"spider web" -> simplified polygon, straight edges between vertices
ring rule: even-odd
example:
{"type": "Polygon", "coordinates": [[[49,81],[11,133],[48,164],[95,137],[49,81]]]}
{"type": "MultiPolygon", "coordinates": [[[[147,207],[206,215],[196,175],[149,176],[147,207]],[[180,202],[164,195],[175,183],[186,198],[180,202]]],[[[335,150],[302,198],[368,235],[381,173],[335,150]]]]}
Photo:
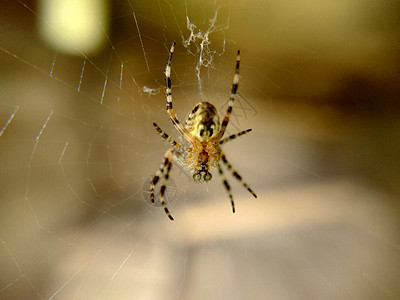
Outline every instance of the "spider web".
{"type": "MultiPolygon", "coordinates": [[[[382,196],[361,188],[355,192],[347,183],[346,167],[332,163],[332,141],[323,137],[330,125],[314,130],[323,118],[300,100],[299,105],[312,122],[298,121],[292,106],[274,106],[274,100],[289,97],[283,90],[288,87],[303,95],[301,74],[305,64],[328,56],[318,44],[296,46],[297,62],[289,67],[283,63],[271,63],[264,53],[266,47],[256,48],[248,46],[249,41],[281,34],[278,27],[287,21],[288,15],[274,14],[274,4],[268,7],[251,2],[247,11],[265,10],[271,18],[266,21],[255,18],[253,28],[263,29],[247,39],[242,16],[244,5],[228,1],[113,1],[109,3],[109,23],[98,23],[105,37],[105,47],[93,55],[73,46],[74,56],[49,46],[38,32],[39,24],[50,30],[54,26],[47,22],[39,4],[24,0],[3,2],[0,47],[1,71],[0,132],[0,299],[271,299],[319,296],[360,297],[372,291],[374,295],[395,298],[400,292],[393,279],[381,280],[382,275],[388,274],[383,266],[398,257],[399,243],[390,233],[391,223],[379,222],[365,225],[364,215],[346,211],[347,199],[365,197],[367,202],[354,204],[369,213],[375,210],[379,220],[388,215],[391,207],[376,208],[374,200],[382,196]],[[231,183],[238,213],[232,214],[228,197],[215,171],[212,182],[205,185],[194,184],[188,173],[175,164],[167,188],[167,204],[176,221],[171,224],[158,203],[149,204],[149,180],[157,169],[168,146],[154,130],[152,123],[157,122],[168,134],[182,142],[165,113],[164,76],[165,63],[172,40],[178,42],[172,65],[172,77],[174,109],[181,122],[198,101],[211,101],[222,115],[226,110],[232,81],[237,48],[242,50],[241,81],[227,135],[252,127],[254,132],[226,146],[226,153],[232,164],[259,195],[256,201],[226,172],[231,183]],[[357,256],[357,249],[370,247],[363,257],[341,269],[337,266],[357,256]],[[388,259],[377,259],[376,254],[383,249],[389,253],[388,259]],[[342,188],[331,193],[332,182],[342,188]],[[319,195],[332,194],[321,201],[319,195]],[[290,284],[295,292],[288,291],[286,284],[290,284]],[[319,254],[313,259],[312,250],[319,254]]],[[[298,17],[308,9],[308,1],[299,1],[293,14],[298,17]]],[[[334,112],[326,107],[330,117],[334,112]]]]}

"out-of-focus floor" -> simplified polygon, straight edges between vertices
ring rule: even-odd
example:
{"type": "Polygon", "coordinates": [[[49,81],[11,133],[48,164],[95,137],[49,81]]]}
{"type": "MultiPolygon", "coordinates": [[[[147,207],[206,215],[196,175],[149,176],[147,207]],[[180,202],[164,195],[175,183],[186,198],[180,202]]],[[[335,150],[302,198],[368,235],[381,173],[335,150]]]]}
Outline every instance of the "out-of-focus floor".
{"type": "MultiPolygon", "coordinates": [[[[227,201],[215,204],[193,205],[173,212],[177,220],[172,225],[164,218],[154,220],[154,215],[148,213],[132,229],[107,217],[83,230],[69,231],[68,235],[78,235],[78,243],[64,254],[51,261],[46,286],[40,291],[46,298],[55,293],[57,299],[164,299],[397,299],[400,294],[398,279],[400,275],[398,225],[398,212],[390,203],[390,197],[363,185],[353,178],[343,178],[304,184],[281,191],[261,191],[257,202],[244,197],[235,199],[240,208],[236,216],[230,213],[227,201]]],[[[4,299],[13,298],[20,285],[16,284],[3,291],[4,299]]]]}
{"type": "MultiPolygon", "coordinates": [[[[167,117],[163,89],[163,71],[170,40],[183,37],[173,34],[174,26],[166,22],[150,23],[154,10],[123,0],[120,5],[127,10],[114,11],[113,25],[122,30],[109,33],[109,48],[95,57],[71,56],[53,50],[36,35],[31,26],[40,15],[38,8],[22,1],[3,4],[4,21],[0,28],[0,273],[0,299],[355,299],[400,299],[400,218],[398,154],[400,125],[392,102],[376,103],[380,92],[373,89],[378,85],[388,87],[387,98],[396,91],[392,84],[397,76],[358,83],[375,65],[363,65],[368,56],[353,57],[354,48],[346,46],[352,35],[340,18],[353,16],[354,11],[338,9],[335,4],[329,19],[317,18],[325,39],[325,26],[332,26],[333,38],[327,42],[316,33],[295,49],[291,45],[305,33],[292,24],[280,31],[292,15],[277,4],[264,7],[252,2],[247,11],[241,4],[232,5],[230,29],[226,29],[226,50],[216,63],[220,70],[211,69],[203,91],[223,114],[225,110],[233,75],[237,44],[230,39],[241,41],[242,59],[240,88],[228,130],[232,133],[252,127],[252,132],[223,146],[228,159],[257,194],[256,200],[227,172],[237,211],[233,215],[229,198],[215,169],[210,184],[196,184],[177,165],[173,166],[167,190],[168,205],[176,221],[170,222],[158,204],[149,204],[149,177],[156,171],[168,146],[154,130],[152,123],[156,122],[174,138],[179,138],[167,117]],[[271,48],[265,35],[248,36],[244,22],[258,12],[255,8],[276,12],[276,19],[265,21],[273,41],[289,41],[271,48]],[[338,51],[339,58],[328,53],[328,49],[338,51]],[[371,89],[377,98],[367,98],[371,89]],[[304,77],[308,74],[313,78],[309,83],[304,77]]],[[[193,59],[179,38],[173,64],[174,110],[181,119],[200,99],[193,59]]],[[[310,2],[299,7],[293,15],[299,24],[326,11],[310,2]]],[[[368,43],[355,48],[379,52],[383,43],[376,49],[368,43]]],[[[185,29],[186,19],[174,18],[180,29],[185,29]]],[[[170,11],[161,2],[160,10],[165,13],[170,11]]],[[[181,12],[181,7],[173,7],[172,12],[181,12]]],[[[391,65],[389,57],[383,65],[391,65]]]]}

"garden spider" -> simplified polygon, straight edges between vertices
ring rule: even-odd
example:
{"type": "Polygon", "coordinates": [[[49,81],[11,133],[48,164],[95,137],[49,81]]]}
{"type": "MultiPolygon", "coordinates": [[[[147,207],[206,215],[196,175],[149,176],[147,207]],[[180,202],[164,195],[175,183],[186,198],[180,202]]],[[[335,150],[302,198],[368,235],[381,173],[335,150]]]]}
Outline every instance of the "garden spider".
{"type": "Polygon", "coordinates": [[[175,47],[175,41],[170,49],[165,71],[166,79],[166,104],[167,112],[176,130],[192,145],[188,147],[184,147],[170,137],[155,123],[152,124],[163,138],[174,146],[166,152],[163,162],[150,184],[150,200],[154,204],[154,188],[162,177],[163,181],[160,191],[160,202],[170,220],[174,220],[167,207],[164,198],[167,182],[172,165],[172,159],[174,159],[183,166],[191,171],[193,180],[198,182],[203,181],[210,181],[212,176],[209,171],[210,167],[217,167],[222,180],[230,198],[233,214],[235,211],[235,207],[229,183],[226,179],[220,164],[220,159],[236,179],[256,198],[257,196],[232,166],[228,161],[220,146],[225,143],[251,131],[251,128],[222,139],[228,124],[234,100],[237,92],[239,79],[240,51],[237,52],[236,66],[231,93],[226,114],[221,125],[216,108],[211,103],[205,102],[201,102],[196,105],[186,120],[183,127],[173,112],[173,108],[171,90],[171,62],[175,47]]]}

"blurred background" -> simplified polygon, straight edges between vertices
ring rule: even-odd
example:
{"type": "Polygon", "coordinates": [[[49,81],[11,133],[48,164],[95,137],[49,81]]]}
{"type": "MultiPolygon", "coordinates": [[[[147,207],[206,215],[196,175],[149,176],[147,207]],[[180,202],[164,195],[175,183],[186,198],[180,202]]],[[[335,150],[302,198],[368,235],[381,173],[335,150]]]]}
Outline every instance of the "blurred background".
{"type": "Polygon", "coordinates": [[[207,1],[56,0],[18,1],[4,0],[0,5],[0,299],[400,299],[399,177],[400,157],[399,79],[400,29],[399,1],[369,0],[339,1],[207,1]],[[187,172],[174,164],[167,190],[168,206],[176,221],[170,222],[158,204],[149,204],[149,181],[158,169],[168,145],[152,127],[154,121],[175,139],[182,141],[165,112],[164,73],[168,50],[173,40],[177,42],[172,69],[174,111],[182,122],[198,101],[210,101],[224,115],[232,83],[237,48],[241,50],[240,88],[228,129],[229,135],[251,127],[252,132],[224,146],[228,159],[259,196],[256,200],[227,172],[236,205],[236,213],[232,214],[228,196],[215,169],[212,183],[195,184],[187,172]]]}

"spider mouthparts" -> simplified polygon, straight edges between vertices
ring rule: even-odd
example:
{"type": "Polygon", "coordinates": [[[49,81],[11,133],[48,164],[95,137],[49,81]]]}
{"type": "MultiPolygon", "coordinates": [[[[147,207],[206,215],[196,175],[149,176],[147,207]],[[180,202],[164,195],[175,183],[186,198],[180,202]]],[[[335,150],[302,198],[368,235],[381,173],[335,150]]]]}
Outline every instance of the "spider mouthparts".
{"type": "Polygon", "coordinates": [[[204,181],[210,181],[212,177],[212,174],[207,172],[208,173],[205,173],[203,177],[204,181]]]}
{"type": "Polygon", "coordinates": [[[196,181],[200,181],[201,177],[201,174],[199,173],[194,173],[193,176],[193,180],[196,181]]]}
{"type": "Polygon", "coordinates": [[[212,176],[212,174],[205,170],[202,170],[198,172],[193,174],[193,180],[197,182],[201,181],[202,179],[207,182],[211,180],[212,176]],[[204,173],[203,177],[202,178],[202,173],[204,173]]]}

